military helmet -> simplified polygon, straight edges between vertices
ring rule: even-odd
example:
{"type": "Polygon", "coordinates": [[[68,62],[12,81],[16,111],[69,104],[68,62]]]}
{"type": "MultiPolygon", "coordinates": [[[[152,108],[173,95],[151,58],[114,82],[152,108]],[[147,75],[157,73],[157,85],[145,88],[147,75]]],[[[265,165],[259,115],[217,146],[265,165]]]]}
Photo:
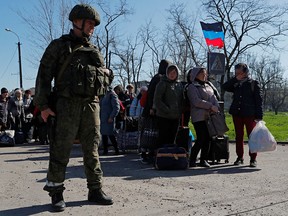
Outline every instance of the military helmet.
{"type": "Polygon", "coordinates": [[[94,8],[89,5],[85,4],[78,4],[73,7],[69,15],[69,20],[72,21],[76,19],[88,19],[95,20],[95,26],[99,25],[100,23],[100,17],[98,13],[94,8]]]}

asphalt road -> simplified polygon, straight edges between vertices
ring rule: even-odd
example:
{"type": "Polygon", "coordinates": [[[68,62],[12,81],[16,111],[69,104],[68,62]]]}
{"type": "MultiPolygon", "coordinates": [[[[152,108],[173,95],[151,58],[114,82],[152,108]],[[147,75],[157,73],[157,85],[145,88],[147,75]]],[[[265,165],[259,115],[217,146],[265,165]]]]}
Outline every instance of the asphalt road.
{"type": "MultiPolygon", "coordinates": [[[[87,202],[87,191],[80,144],[74,144],[67,172],[65,184],[66,189],[64,195],[67,207],[65,211],[56,215],[103,215],[132,216],[147,215],[151,216],[182,215],[213,215],[230,216],[234,215],[241,216],[246,215],[281,216],[288,215],[288,156],[288,146],[278,145],[277,150],[273,152],[260,153],[257,159],[258,163],[257,168],[250,168],[247,147],[245,145],[245,164],[241,166],[234,166],[233,162],[236,157],[234,144],[230,144],[231,157],[229,164],[221,163],[210,168],[203,168],[197,167],[182,171],[157,171],[152,166],[142,164],[139,160],[139,155],[134,152],[118,156],[110,155],[101,157],[102,168],[104,172],[104,191],[114,199],[114,205],[110,206],[93,205],[87,202]]],[[[21,146],[0,148],[0,216],[35,215],[55,215],[50,208],[50,198],[46,192],[42,190],[45,183],[46,172],[48,164],[48,146],[43,146],[30,144],[21,146]]]]}

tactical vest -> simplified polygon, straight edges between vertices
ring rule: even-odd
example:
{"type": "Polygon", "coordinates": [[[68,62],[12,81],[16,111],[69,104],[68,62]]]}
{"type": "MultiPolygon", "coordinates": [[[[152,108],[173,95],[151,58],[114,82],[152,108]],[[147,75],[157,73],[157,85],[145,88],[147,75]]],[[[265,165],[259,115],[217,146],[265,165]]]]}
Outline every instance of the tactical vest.
{"type": "Polygon", "coordinates": [[[69,96],[88,97],[100,96],[105,94],[107,86],[110,84],[109,78],[103,70],[103,68],[101,64],[100,57],[97,51],[94,47],[84,47],[82,46],[72,53],[72,57],[69,64],[68,64],[63,73],[64,76],[58,77],[56,84],[57,91],[61,92],[66,94],[62,96],[68,96],[67,94],[69,91],[69,96]]]}

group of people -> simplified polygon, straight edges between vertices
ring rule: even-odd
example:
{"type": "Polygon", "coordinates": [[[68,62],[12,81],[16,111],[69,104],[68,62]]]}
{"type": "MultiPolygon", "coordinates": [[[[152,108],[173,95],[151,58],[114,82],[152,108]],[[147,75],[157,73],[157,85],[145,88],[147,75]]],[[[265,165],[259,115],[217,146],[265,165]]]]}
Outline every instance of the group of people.
{"type": "MultiPolygon", "coordinates": [[[[216,88],[208,79],[208,70],[204,67],[195,67],[188,70],[186,84],[184,85],[178,80],[179,70],[177,66],[172,64],[165,59],[160,62],[158,73],[152,79],[149,86],[147,102],[143,114],[144,118],[156,117],[159,133],[157,144],[154,149],[150,149],[150,154],[142,154],[143,160],[147,160],[147,155],[155,158],[155,150],[165,145],[174,144],[181,121],[183,126],[188,126],[190,118],[196,133],[196,140],[190,152],[190,167],[200,166],[205,167],[210,167],[208,160],[211,142],[211,138],[207,126],[207,119],[211,113],[223,112],[219,105],[220,95],[216,88]],[[199,165],[195,162],[201,149],[199,165]]],[[[247,65],[241,62],[235,66],[235,75],[221,86],[225,91],[233,93],[233,97],[229,112],[232,116],[236,135],[236,152],[238,157],[234,163],[236,165],[243,164],[244,146],[244,127],[246,127],[248,137],[258,121],[263,118],[262,97],[262,93],[258,81],[252,79],[249,75],[249,70],[247,65]]],[[[257,153],[249,153],[250,157],[250,167],[256,167],[257,163],[256,159],[257,153]]]]}
{"type": "Polygon", "coordinates": [[[141,115],[144,108],[143,101],[141,106],[141,102],[144,98],[148,88],[145,86],[140,87],[137,96],[134,92],[134,87],[131,83],[126,86],[126,92],[121,85],[117,85],[113,88],[109,86],[105,95],[100,101],[100,122],[101,120],[100,129],[102,137],[103,155],[107,155],[109,146],[108,143],[108,138],[109,138],[115,151],[115,155],[119,155],[119,148],[116,136],[118,130],[123,129],[124,125],[125,118],[128,116],[139,118],[141,115]]]}
{"type": "MultiPolygon", "coordinates": [[[[46,49],[41,59],[36,81],[34,103],[40,111],[43,122],[53,121],[54,131],[51,131],[49,164],[46,183],[44,189],[51,197],[53,211],[63,211],[66,206],[63,198],[65,174],[74,139],[77,137],[80,141],[83,152],[83,156],[88,192],[88,201],[102,205],[113,205],[113,199],[102,191],[103,183],[103,174],[100,163],[98,148],[102,137],[104,144],[104,154],[108,154],[108,137],[114,146],[116,155],[119,151],[114,135],[114,126],[118,127],[116,118],[121,119],[126,114],[140,113],[144,119],[150,116],[157,118],[159,133],[159,139],[154,149],[147,149],[152,157],[155,149],[167,144],[173,144],[179,127],[179,120],[181,116],[187,125],[190,117],[195,128],[197,141],[191,151],[190,164],[193,165],[201,148],[200,164],[208,167],[207,154],[209,150],[209,141],[205,120],[210,112],[218,112],[220,108],[213,85],[207,81],[207,70],[202,67],[196,67],[188,71],[187,87],[177,80],[180,72],[177,66],[166,60],[160,62],[158,73],[152,79],[148,87],[140,90],[140,95],[135,96],[131,90],[132,86],[128,86],[126,95],[121,86],[111,87],[113,79],[113,71],[105,67],[103,58],[100,52],[90,41],[94,28],[100,24],[100,16],[94,8],[86,4],[79,4],[73,7],[69,15],[69,19],[72,23],[73,27],[70,32],[51,42],[46,49]],[[52,86],[54,80],[53,90],[55,99],[53,104],[50,99],[52,86]],[[130,103],[132,98],[135,102],[130,103]],[[188,105],[188,109],[183,104],[188,105]]],[[[224,90],[234,92],[234,97],[230,112],[233,116],[236,132],[237,159],[235,164],[243,164],[243,126],[248,126],[247,133],[255,125],[254,121],[262,118],[261,94],[258,82],[254,80],[253,85],[253,91],[246,86],[252,85],[251,80],[248,75],[248,67],[245,71],[245,64],[240,64],[235,67],[236,71],[236,76],[223,85],[224,90]]],[[[256,165],[256,155],[251,153],[251,165],[256,165]]]]}
{"type": "Polygon", "coordinates": [[[1,88],[0,105],[0,131],[11,130],[15,130],[15,141],[20,142],[16,144],[21,144],[35,140],[39,140],[41,144],[48,144],[48,139],[47,128],[45,124],[42,124],[43,122],[41,118],[39,118],[40,113],[34,105],[33,100],[30,89],[24,91],[18,88],[12,91],[10,93],[6,87],[1,88]]]}

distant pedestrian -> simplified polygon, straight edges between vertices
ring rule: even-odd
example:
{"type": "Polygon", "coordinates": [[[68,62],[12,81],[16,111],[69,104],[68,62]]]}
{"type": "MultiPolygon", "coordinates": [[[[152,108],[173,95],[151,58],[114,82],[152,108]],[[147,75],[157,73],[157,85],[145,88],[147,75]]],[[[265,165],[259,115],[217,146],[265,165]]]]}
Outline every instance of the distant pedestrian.
{"type": "Polygon", "coordinates": [[[20,131],[22,131],[24,123],[25,116],[23,98],[22,91],[18,88],[14,90],[14,94],[10,101],[9,102],[9,108],[8,108],[12,115],[13,123],[11,128],[17,132],[20,131]]]}
{"type": "Polygon", "coordinates": [[[29,90],[25,90],[23,98],[24,115],[23,132],[26,140],[29,144],[32,140],[33,136],[33,131],[34,129],[32,119],[33,121],[33,108],[32,103],[33,105],[33,99],[31,96],[31,90],[27,89],[29,90]]]}
{"type": "Polygon", "coordinates": [[[8,109],[8,106],[10,98],[9,93],[7,89],[8,88],[2,87],[4,88],[1,88],[0,105],[0,131],[3,131],[7,129],[10,129],[11,120],[10,115],[10,113],[8,109]]]}
{"type": "Polygon", "coordinates": [[[140,91],[136,97],[135,96],[131,104],[129,112],[130,112],[129,116],[136,117],[140,117],[142,114],[144,108],[145,107],[141,106],[140,100],[141,101],[142,96],[145,95],[148,89],[146,86],[142,86],[140,89],[140,91]]]}
{"type": "Polygon", "coordinates": [[[113,146],[115,151],[115,155],[119,155],[119,150],[117,140],[115,135],[116,127],[115,129],[116,123],[116,116],[118,115],[120,108],[120,106],[117,94],[114,91],[112,87],[109,87],[109,88],[107,92],[100,102],[100,107],[101,133],[102,137],[103,155],[107,155],[108,153],[108,138],[109,138],[113,146]]]}

